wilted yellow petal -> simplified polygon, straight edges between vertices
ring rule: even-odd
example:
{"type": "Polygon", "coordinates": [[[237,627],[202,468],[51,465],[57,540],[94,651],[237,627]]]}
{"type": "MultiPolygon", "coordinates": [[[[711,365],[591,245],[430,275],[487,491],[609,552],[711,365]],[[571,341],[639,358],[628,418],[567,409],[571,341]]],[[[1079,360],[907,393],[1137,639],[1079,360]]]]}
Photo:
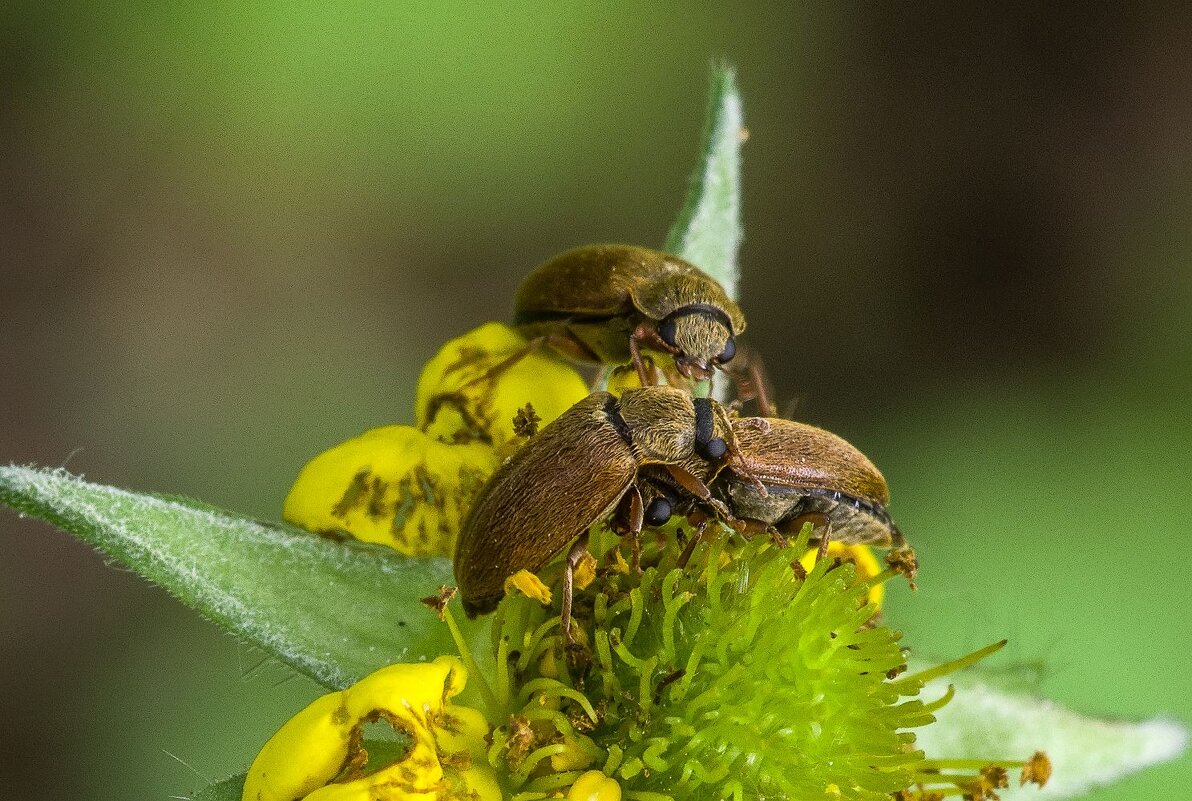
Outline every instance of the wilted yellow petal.
{"type": "Polygon", "coordinates": [[[500,801],[501,795],[494,774],[481,757],[485,749],[486,723],[477,711],[447,703],[465,686],[466,670],[455,657],[442,657],[428,664],[390,666],[377,671],[346,690],[321,697],[285,724],[264,746],[247,774],[242,799],[248,801],[409,801],[413,799],[472,799],[476,801],[500,801]],[[361,733],[364,722],[385,719],[409,738],[409,747],[399,760],[367,775],[353,775],[361,770],[361,733]]]}
{"type": "Polygon", "coordinates": [[[530,598],[534,599],[545,605],[549,605],[552,600],[552,594],[549,588],[535,574],[528,570],[523,569],[506,579],[504,588],[507,593],[515,590],[530,598]]]}
{"type": "Polygon", "coordinates": [[[389,426],[370,430],[315,457],[301,471],[284,503],[283,519],[318,534],[343,532],[361,540],[385,544],[406,555],[452,555],[462,521],[478,492],[499,461],[491,447],[479,442],[446,445],[409,426],[389,426]]]}
{"type": "MultiPolygon", "coordinates": [[[[882,568],[871,548],[865,545],[848,545],[834,541],[829,541],[827,554],[829,558],[839,558],[843,561],[854,563],[858,578],[864,580],[871,578],[882,572],[882,568]]],[[[868,601],[873,603],[880,609],[884,594],[884,584],[879,584],[869,589],[868,601]]],[[[810,572],[816,563],[818,549],[813,548],[807,551],[800,560],[803,567],[810,572]]]]}
{"type": "Polygon", "coordinates": [[[583,590],[590,586],[596,577],[597,559],[589,552],[585,551],[581,557],[574,571],[574,584],[577,589],[583,590]]]}
{"type": "Polygon", "coordinates": [[[529,402],[544,426],[589,393],[588,385],[576,370],[545,346],[530,348],[527,340],[506,324],[490,322],[446,343],[424,367],[418,383],[415,411],[416,425],[433,437],[445,442],[481,440],[501,449],[515,439],[513,419],[529,402]]]}

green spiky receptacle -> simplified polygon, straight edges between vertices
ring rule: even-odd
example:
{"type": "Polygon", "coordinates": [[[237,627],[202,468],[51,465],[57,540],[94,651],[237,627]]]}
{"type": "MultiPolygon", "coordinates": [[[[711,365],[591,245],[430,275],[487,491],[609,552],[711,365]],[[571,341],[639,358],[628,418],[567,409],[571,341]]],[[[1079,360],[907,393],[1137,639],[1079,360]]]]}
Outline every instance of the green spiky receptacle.
{"type": "Polygon", "coordinates": [[[504,711],[491,754],[493,761],[508,760],[514,769],[514,792],[529,798],[569,784],[582,768],[595,767],[618,779],[629,798],[787,799],[832,797],[883,800],[915,785],[929,768],[909,729],[932,722],[932,707],[914,698],[923,683],[894,677],[906,666],[897,631],[872,625],[874,608],[864,602],[871,582],[859,581],[852,565],[823,560],[805,576],[791,564],[807,534],[792,548],[778,548],[756,539],[731,553],[725,537],[699,547],[685,571],[674,567],[672,555],[639,575],[609,571],[576,599],[591,605],[584,622],[589,644],[586,657],[569,666],[559,659],[558,618],[531,600],[515,594],[503,603],[495,637],[498,670],[496,694],[504,711]]]}
{"type": "MultiPolygon", "coordinates": [[[[825,561],[801,582],[790,567],[791,553],[750,546],[723,568],[718,567],[720,547],[709,548],[705,593],[679,571],[671,571],[661,580],[660,608],[615,650],[616,660],[599,660],[616,694],[623,694],[652,667],[648,690],[618,723],[613,737],[631,740],[620,774],[633,786],[683,797],[784,798],[822,797],[833,785],[852,798],[882,798],[908,785],[916,754],[903,749],[914,739],[898,729],[917,724],[920,711],[897,705],[899,693],[886,682],[886,674],[905,663],[894,631],[863,628],[875,610],[860,605],[866,589],[856,582],[851,565],[828,574],[825,561]],[[682,669],[682,675],[661,692],[655,706],[652,685],[682,669]]],[[[605,624],[611,636],[633,613],[632,602],[627,614],[611,615],[605,624]]],[[[658,574],[647,574],[645,597],[658,574]]]]}

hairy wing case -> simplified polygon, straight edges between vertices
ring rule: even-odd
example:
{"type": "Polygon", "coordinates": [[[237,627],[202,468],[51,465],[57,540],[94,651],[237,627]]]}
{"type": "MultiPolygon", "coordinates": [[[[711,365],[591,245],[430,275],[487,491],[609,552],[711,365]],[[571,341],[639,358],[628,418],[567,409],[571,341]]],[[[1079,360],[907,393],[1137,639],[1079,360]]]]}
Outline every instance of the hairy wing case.
{"type": "Polygon", "coordinates": [[[559,255],[535,269],[521,284],[515,298],[515,324],[524,324],[567,316],[611,316],[634,311],[633,293],[637,287],[667,273],[668,260],[665,254],[636,246],[604,244],[577,248],[559,255]]]}
{"type": "Polygon", "coordinates": [[[784,487],[813,489],[818,488],[834,490],[884,506],[889,502],[888,488],[883,476],[867,457],[845,440],[825,430],[788,420],[767,418],[768,428],[747,422],[748,418],[733,422],[740,453],[734,460],[747,473],[767,484],[784,487]]]}
{"type": "Polygon", "coordinates": [[[543,429],[496,471],[478,498],[462,530],[455,558],[455,575],[465,602],[474,607],[491,606],[503,593],[504,580],[523,568],[536,572],[593,523],[610,513],[632,483],[636,465],[632,452],[603,409],[609,393],[595,393],[581,401],[543,429]]]}

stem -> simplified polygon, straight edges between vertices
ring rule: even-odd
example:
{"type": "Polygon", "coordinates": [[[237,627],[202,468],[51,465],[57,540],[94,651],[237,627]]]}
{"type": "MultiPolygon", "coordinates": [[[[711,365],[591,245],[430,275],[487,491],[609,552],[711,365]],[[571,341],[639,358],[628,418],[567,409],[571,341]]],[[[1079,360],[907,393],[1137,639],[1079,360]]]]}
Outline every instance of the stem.
{"type": "Polygon", "coordinates": [[[461,658],[469,672],[471,679],[476,681],[489,713],[486,717],[493,726],[497,725],[504,710],[498,703],[495,695],[474,658],[449,608],[444,605],[443,615],[461,658]]]}

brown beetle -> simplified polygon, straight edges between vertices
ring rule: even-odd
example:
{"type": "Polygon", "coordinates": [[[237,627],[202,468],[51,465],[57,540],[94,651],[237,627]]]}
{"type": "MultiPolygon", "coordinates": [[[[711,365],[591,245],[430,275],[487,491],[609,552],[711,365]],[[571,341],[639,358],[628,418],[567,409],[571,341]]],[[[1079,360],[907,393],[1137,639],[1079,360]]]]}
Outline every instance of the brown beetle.
{"type": "Polygon", "coordinates": [[[890,495],[884,477],[867,457],[841,437],[820,428],[783,419],[763,418],[741,418],[732,423],[737,446],[717,484],[717,492],[738,518],[781,534],[798,532],[804,522],[817,522],[828,525],[832,539],[849,544],[867,544],[886,547],[903,545],[903,537],[887,511],[890,495]]]}
{"type": "MultiPolygon", "coordinates": [[[[834,540],[850,544],[869,544],[884,547],[900,547],[905,541],[888,513],[889,493],[885,479],[869,459],[847,441],[823,429],[783,419],[761,418],[738,418],[732,424],[736,447],[710,487],[714,496],[724,502],[730,512],[729,523],[746,535],[766,530],[778,535],[797,534],[805,522],[825,526],[834,540]]],[[[686,512],[696,506],[698,501],[662,473],[647,471],[641,481],[648,523],[660,526],[673,511],[686,512]]]]}
{"type": "MultiPolygon", "coordinates": [[[[672,356],[676,370],[685,379],[703,380],[738,356],[736,338],[747,326],[741,310],[714,279],[683,259],[658,251],[631,245],[603,244],[577,248],[556,256],[539,267],[524,280],[516,293],[514,324],[529,337],[544,337],[552,347],[576,361],[609,364],[633,363],[643,386],[656,383],[645,367],[641,349],[672,356]]],[[[746,399],[757,397],[763,409],[769,409],[764,379],[758,359],[741,354],[733,371],[746,399]],[[744,373],[751,374],[746,385],[744,373]]]]}
{"type": "Polygon", "coordinates": [[[636,481],[639,468],[653,464],[686,493],[723,510],[706,486],[731,450],[732,424],[723,408],[710,399],[695,399],[674,387],[660,386],[626,390],[620,397],[598,391],[577,403],[535,435],[494,473],[473,505],[461,531],[454,559],[455,578],[468,616],[490,612],[503,596],[505,580],[522,569],[536,572],[574,541],[564,573],[563,624],[568,640],[572,573],[585,549],[588,529],[614,514],[629,521],[629,534],[640,534],[644,512],[636,481]]]}

